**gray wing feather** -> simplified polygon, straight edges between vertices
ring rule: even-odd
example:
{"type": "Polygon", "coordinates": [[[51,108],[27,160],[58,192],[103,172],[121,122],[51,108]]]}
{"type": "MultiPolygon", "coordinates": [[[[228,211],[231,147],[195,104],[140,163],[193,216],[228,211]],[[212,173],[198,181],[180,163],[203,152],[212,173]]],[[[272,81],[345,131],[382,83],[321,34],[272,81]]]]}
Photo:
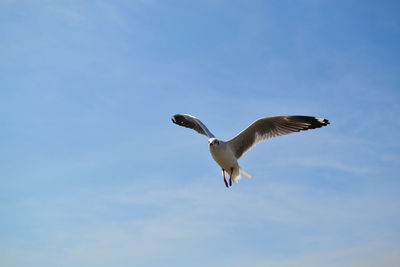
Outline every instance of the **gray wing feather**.
{"type": "Polygon", "coordinates": [[[180,126],[190,128],[196,131],[201,134],[208,136],[209,138],[213,138],[214,136],[200,120],[193,116],[186,114],[176,114],[171,118],[172,122],[180,126]]]}
{"type": "Polygon", "coordinates": [[[258,119],[235,137],[228,142],[236,157],[238,159],[245,153],[258,143],[267,139],[292,133],[317,128],[328,125],[329,121],[326,119],[307,116],[277,116],[273,117],[269,117],[258,119]]]}

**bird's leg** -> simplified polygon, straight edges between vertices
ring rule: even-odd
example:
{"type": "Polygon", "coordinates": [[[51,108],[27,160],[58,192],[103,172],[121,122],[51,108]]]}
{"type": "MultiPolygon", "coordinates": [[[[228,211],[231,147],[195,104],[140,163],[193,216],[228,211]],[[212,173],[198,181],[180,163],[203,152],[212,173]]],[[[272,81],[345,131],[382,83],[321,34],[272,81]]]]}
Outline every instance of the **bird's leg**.
{"type": "Polygon", "coordinates": [[[232,177],[231,179],[233,172],[233,168],[231,168],[231,173],[229,181],[229,185],[232,186],[232,177]]]}
{"type": "Polygon", "coordinates": [[[227,188],[228,186],[228,185],[227,181],[225,177],[225,171],[226,170],[222,169],[223,176],[224,178],[224,182],[226,186],[227,188]]]}

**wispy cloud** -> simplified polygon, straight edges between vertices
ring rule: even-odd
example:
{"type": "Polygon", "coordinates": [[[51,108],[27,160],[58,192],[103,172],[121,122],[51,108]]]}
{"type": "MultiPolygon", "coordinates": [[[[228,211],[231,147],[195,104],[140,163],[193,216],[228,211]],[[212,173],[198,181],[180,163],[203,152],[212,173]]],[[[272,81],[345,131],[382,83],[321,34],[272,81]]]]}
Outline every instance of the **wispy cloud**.
{"type": "Polygon", "coordinates": [[[361,166],[353,165],[349,163],[346,163],[335,160],[324,160],[313,158],[301,158],[292,163],[296,164],[309,167],[324,168],[357,174],[369,174],[372,172],[370,168],[361,166]]]}
{"type": "Polygon", "coordinates": [[[246,265],[253,266],[267,266],[278,267],[301,266],[349,266],[362,267],[366,266],[370,267],[385,266],[397,266],[400,259],[400,247],[383,241],[378,241],[347,248],[328,251],[321,251],[308,253],[295,256],[288,258],[277,258],[273,259],[263,258],[245,257],[244,259],[226,260],[219,263],[224,266],[242,266],[246,265]]]}
{"type": "Polygon", "coordinates": [[[49,2],[48,4],[43,7],[42,7],[45,14],[56,17],[61,18],[67,21],[72,23],[76,23],[83,22],[85,19],[85,15],[83,11],[78,9],[80,8],[79,7],[75,5],[71,4],[67,5],[62,5],[58,3],[49,2]]]}
{"type": "MultiPolygon", "coordinates": [[[[98,264],[102,262],[112,262],[120,258],[132,258],[139,262],[144,262],[155,255],[157,259],[170,259],[176,257],[181,253],[187,253],[185,257],[193,257],[194,246],[216,240],[231,240],[232,244],[227,249],[236,249],[238,240],[246,237],[234,233],[243,227],[267,232],[273,229],[280,231],[289,228],[298,230],[295,244],[310,245],[320,244],[323,248],[321,252],[314,253],[305,247],[299,255],[287,260],[265,261],[277,266],[285,266],[297,261],[307,263],[314,257],[333,263],[340,261],[346,263],[362,260],[362,253],[337,254],[338,247],[343,247],[344,251],[360,246],[364,241],[373,242],[379,239],[379,233],[364,237],[362,241],[357,241],[355,236],[367,234],[378,216],[375,209],[381,205],[371,206],[365,196],[338,197],[334,195],[320,197],[323,193],[307,187],[282,184],[269,184],[264,188],[248,187],[234,188],[229,192],[222,186],[218,188],[210,186],[209,177],[203,177],[195,183],[191,183],[185,186],[165,182],[163,177],[157,177],[150,182],[133,184],[98,190],[96,194],[87,189],[70,196],[65,195],[55,198],[50,204],[40,200],[26,202],[24,210],[30,212],[25,215],[36,232],[41,234],[40,241],[44,250],[62,249],[58,256],[67,259],[69,263],[77,263],[98,264]],[[357,230],[350,225],[359,225],[357,230]],[[304,236],[301,232],[309,233],[304,236]]],[[[16,241],[16,246],[8,248],[8,251],[38,260],[34,254],[30,256],[17,248],[20,244],[16,241]]],[[[252,255],[251,248],[247,248],[242,254],[233,256],[238,262],[245,261],[246,255],[252,255]]],[[[396,207],[387,206],[386,211],[380,211],[379,216],[387,217],[396,207]]],[[[284,233],[277,245],[281,246],[283,241],[289,242],[293,238],[284,233]]],[[[385,257],[391,253],[389,249],[382,249],[382,253],[375,257],[385,257]]],[[[214,246],[202,249],[204,253],[212,253],[214,246]]],[[[268,242],[268,239],[261,238],[262,242],[268,242]]],[[[286,258],[283,253],[276,256],[286,258]]],[[[382,206],[388,204],[382,199],[382,206]]],[[[259,264],[266,263],[263,258],[259,264]]],[[[41,254],[38,246],[37,255],[41,254]]]]}

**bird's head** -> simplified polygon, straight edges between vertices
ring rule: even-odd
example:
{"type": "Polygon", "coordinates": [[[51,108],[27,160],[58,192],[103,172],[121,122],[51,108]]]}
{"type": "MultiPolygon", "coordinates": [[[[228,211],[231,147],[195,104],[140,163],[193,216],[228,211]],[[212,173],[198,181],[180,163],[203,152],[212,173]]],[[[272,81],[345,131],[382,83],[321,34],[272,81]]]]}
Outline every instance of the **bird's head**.
{"type": "Polygon", "coordinates": [[[208,141],[209,147],[218,146],[220,145],[220,141],[218,139],[214,138],[210,138],[208,141]]]}

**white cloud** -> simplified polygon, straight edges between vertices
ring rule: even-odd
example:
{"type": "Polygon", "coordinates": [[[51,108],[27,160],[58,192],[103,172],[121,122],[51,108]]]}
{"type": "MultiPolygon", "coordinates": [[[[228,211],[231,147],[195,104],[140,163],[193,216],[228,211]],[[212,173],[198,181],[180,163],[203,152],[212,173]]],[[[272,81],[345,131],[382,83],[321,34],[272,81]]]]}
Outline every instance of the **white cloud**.
{"type": "Polygon", "coordinates": [[[350,164],[348,163],[341,162],[336,160],[324,160],[313,158],[303,158],[296,161],[297,164],[309,167],[326,168],[342,171],[357,174],[368,174],[372,172],[369,168],[350,164]]]}
{"type": "Polygon", "coordinates": [[[76,5],[75,7],[73,4],[66,5],[62,5],[58,4],[56,6],[54,2],[50,2],[45,6],[43,7],[44,13],[48,15],[55,16],[59,18],[62,18],[69,22],[76,23],[77,23],[81,22],[85,20],[85,16],[82,10],[79,10],[76,5]]]}
{"type": "Polygon", "coordinates": [[[302,266],[318,267],[319,266],[341,266],[368,267],[391,266],[397,266],[400,259],[400,247],[394,245],[386,242],[373,242],[358,246],[348,247],[349,248],[335,250],[303,254],[286,258],[274,258],[276,259],[258,258],[250,257],[242,259],[226,260],[220,263],[223,266],[264,266],[279,267],[302,266]]]}
{"type": "MultiPolygon", "coordinates": [[[[393,217],[399,206],[384,198],[371,200],[371,195],[365,194],[350,195],[326,193],[323,188],[318,189],[302,186],[283,184],[270,184],[256,185],[257,180],[246,180],[228,190],[220,183],[209,182],[216,176],[210,173],[210,177],[200,177],[194,183],[176,184],[173,180],[166,184],[162,175],[145,180],[138,179],[130,184],[95,189],[89,188],[52,197],[51,201],[46,198],[26,201],[19,204],[19,210],[25,211],[26,227],[36,234],[36,238],[26,241],[33,249],[25,250],[21,244],[22,240],[15,239],[12,246],[6,241],[1,245],[9,255],[2,260],[8,266],[23,266],[26,262],[50,264],[57,262],[65,262],[65,266],[104,266],[120,261],[141,264],[182,257],[188,261],[200,252],[209,256],[221,245],[230,250],[237,250],[228,262],[234,266],[239,266],[246,262],[253,266],[283,266],[327,263],[333,265],[343,265],[383,260],[390,262],[396,259],[394,251],[396,247],[389,242],[382,245],[379,241],[392,231],[390,223],[386,229],[379,229],[384,222],[393,217]],[[243,229],[252,229],[260,233],[259,237],[243,237],[243,229]],[[259,246],[269,251],[264,258],[251,250],[259,246]],[[274,246],[298,251],[288,256],[274,246]],[[373,251],[372,244],[376,244],[377,252],[364,254],[364,250],[373,251]],[[278,234],[270,231],[278,231],[280,237],[268,238],[278,234]],[[30,244],[34,240],[42,246],[30,244]],[[16,259],[16,264],[10,264],[16,259]]],[[[223,260],[217,257],[214,263],[223,260]]]]}

